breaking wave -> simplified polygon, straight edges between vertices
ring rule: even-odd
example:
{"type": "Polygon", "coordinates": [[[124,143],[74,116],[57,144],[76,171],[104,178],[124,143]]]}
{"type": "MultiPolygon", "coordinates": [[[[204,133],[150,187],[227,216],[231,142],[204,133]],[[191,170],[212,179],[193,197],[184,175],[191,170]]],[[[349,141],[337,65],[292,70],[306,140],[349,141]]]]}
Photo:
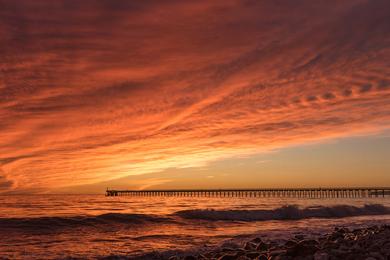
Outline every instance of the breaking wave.
{"type": "Polygon", "coordinates": [[[256,221],[279,220],[295,220],[311,218],[339,218],[355,216],[374,215],[383,215],[390,214],[390,207],[386,207],[380,204],[368,204],[361,207],[346,205],[328,206],[318,206],[303,208],[293,205],[289,205],[274,209],[254,210],[221,210],[205,209],[185,210],[176,212],[170,215],[127,214],[125,213],[109,213],[96,216],[84,216],[60,217],[56,216],[46,217],[24,218],[0,218],[0,229],[6,228],[27,229],[51,230],[61,228],[87,226],[96,226],[122,224],[123,225],[143,225],[173,223],[180,223],[180,219],[193,220],[204,220],[215,221],[219,220],[230,221],[256,221]]]}
{"type": "Polygon", "coordinates": [[[279,208],[267,210],[190,210],[185,210],[174,213],[182,218],[189,219],[214,220],[237,221],[255,221],[278,220],[295,220],[311,218],[338,218],[369,215],[383,215],[390,214],[390,208],[379,204],[366,204],[365,206],[359,207],[347,205],[325,206],[318,206],[303,208],[299,208],[298,206],[292,205],[283,206],[279,208]]]}

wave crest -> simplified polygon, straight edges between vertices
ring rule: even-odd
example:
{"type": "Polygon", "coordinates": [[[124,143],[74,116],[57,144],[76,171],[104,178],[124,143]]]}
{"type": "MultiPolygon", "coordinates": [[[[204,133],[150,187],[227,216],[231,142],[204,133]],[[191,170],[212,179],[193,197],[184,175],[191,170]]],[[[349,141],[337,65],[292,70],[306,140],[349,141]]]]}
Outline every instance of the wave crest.
{"type": "Polygon", "coordinates": [[[295,205],[287,205],[279,208],[268,210],[208,210],[210,209],[202,210],[185,210],[176,212],[175,214],[183,218],[188,219],[216,220],[239,221],[255,221],[278,220],[296,220],[310,218],[338,218],[369,215],[383,215],[390,214],[390,208],[379,204],[366,204],[365,206],[359,207],[348,205],[324,206],[316,206],[304,208],[300,208],[295,205]]]}
{"type": "Polygon", "coordinates": [[[274,209],[262,210],[224,210],[202,209],[178,211],[171,215],[165,216],[142,214],[112,213],[108,213],[95,216],[84,216],[60,217],[56,216],[46,217],[24,218],[0,218],[0,225],[1,229],[10,228],[29,230],[49,230],[71,227],[90,226],[113,225],[143,225],[171,223],[180,223],[179,219],[195,219],[215,221],[219,220],[230,221],[255,221],[278,220],[295,220],[311,218],[337,218],[368,215],[383,215],[390,214],[390,208],[379,204],[367,204],[361,207],[347,205],[325,206],[317,206],[304,208],[300,208],[295,205],[289,205],[274,209]]]}

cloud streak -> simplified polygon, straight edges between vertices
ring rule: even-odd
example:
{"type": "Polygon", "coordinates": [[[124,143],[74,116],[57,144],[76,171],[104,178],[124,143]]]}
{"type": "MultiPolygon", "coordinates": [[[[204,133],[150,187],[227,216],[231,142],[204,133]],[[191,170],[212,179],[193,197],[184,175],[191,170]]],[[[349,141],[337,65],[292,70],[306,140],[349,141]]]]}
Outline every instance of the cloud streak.
{"type": "Polygon", "coordinates": [[[304,143],[310,140],[321,140],[364,132],[379,131],[390,126],[390,4],[386,0],[370,1],[317,1],[301,0],[289,3],[282,1],[225,1],[221,2],[145,1],[140,2],[118,1],[17,1],[0,0],[0,168],[0,190],[54,189],[67,186],[90,184],[131,175],[149,173],[171,168],[200,166],[217,159],[304,143]]]}

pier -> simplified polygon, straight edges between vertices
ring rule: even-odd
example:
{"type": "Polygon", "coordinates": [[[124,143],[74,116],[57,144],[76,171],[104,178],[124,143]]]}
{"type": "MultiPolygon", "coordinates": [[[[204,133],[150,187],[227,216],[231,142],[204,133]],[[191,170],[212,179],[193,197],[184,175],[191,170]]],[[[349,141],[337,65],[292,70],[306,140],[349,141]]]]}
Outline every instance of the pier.
{"type": "Polygon", "coordinates": [[[106,189],[106,196],[132,196],[153,197],[157,196],[164,197],[261,197],[265,198],[270,197],[281,197],[304,198],[358,198],[381,197],[385,197],[390,198],[390,187],[371,187],[367,188],[286,188],[264,189],[188,189],[166,190],[124,190],[106,189]]]}

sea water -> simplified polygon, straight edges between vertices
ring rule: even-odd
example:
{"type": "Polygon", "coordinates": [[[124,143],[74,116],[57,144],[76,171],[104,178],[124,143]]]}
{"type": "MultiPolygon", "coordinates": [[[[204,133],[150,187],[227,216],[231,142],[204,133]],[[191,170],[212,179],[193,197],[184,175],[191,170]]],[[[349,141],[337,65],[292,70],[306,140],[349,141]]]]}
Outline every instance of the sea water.
{"type": "Polygon", "coordinates": [[[332,230],[335,226],[360,227],[377,224],[390,224],[390,198],[318,199],[301,198],[211,197],[107,197],[103,195],[16,195],[12,196],[0,196],[0,258],[23,259],[33,259],[98,258],[119,256],[152,258],[157,255],[168,256],[177,252],[206,251],[230,241],[238,241],[257,236],[268,238],[286,238],[295,234],[313,235],[332,230]]]}

